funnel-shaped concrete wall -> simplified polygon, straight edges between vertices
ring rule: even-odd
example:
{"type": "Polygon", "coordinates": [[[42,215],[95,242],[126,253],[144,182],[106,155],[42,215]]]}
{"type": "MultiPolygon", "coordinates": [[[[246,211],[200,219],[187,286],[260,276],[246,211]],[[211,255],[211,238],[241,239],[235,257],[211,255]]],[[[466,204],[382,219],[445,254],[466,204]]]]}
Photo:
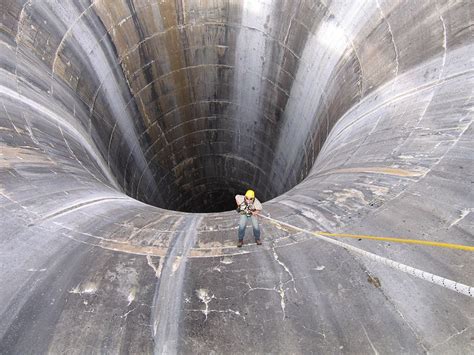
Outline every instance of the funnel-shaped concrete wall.
{"type": "Polygon", "coordinates": [[[469,1],[427,1],[155,0],[38,1],[2,0],[0,67],[0,353],[288,353],[467,353],[473,351],[473,226],[474,4],[469,1]],[[249,227],[244,248],[236,248],[238,215],[234,211],[234,195],[242,192],[252,187],[265,205],[260,221],[263,245],[255,246],[249,227]]]}

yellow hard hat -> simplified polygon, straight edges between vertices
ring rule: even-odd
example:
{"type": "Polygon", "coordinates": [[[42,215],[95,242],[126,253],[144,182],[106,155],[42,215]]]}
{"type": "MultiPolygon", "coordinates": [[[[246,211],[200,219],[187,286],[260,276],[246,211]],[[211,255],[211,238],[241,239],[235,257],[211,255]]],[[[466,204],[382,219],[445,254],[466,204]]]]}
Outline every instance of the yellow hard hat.
{"type": "Polygon", "coordinates": [[[252,190],[247,190],[246,194],[245,192],[245,197],[249,199],[254,199],[255,197],[255,192],[252,190]]]}

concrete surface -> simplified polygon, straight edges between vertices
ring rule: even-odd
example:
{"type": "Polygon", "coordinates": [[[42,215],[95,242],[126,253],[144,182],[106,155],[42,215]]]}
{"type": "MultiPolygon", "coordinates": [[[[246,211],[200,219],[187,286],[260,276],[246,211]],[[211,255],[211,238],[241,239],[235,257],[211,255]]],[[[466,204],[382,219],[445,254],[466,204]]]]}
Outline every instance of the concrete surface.
{"type": "MultiPolygon", "coordinates": [[[[238,215],[233,210],[233,195],[254,187],[267,215],[307,230],[404,238],[473,245],[474,206],[473,183],[474,2],[470,1],[404,1],[216,0],[212,1],[104,0],[1,0],[0,63],[0,354],[167,353],[307,353],[328,354],[405,353],[474,354],[474,308],[472,298],[403,273],[302,232],[261,219],[263,246],[252,244],[251,228],[247,229],[246,246],[236,249],[238,215]]],[[[359,239],[343,239],[348,244],[467,285],[474,285],[473,251],[359,239]]]]}

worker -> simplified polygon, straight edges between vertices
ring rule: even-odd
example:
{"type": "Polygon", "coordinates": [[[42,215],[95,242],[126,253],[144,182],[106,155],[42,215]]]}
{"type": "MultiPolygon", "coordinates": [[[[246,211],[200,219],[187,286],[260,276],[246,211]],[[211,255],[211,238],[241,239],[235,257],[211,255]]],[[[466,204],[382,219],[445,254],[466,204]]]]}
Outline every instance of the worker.
{"type": "Polygon", "coordinates": [[[257,218],[258,213],[262,210],[262,206],[260,202],[255,197],[255,192],[252,190],[247,190],[245,195],[236,195],[235,200],[237,204],[237,212],[242,216],[240,216],[238,232],[238,242],[237,247],[242,247],[245,234],[246,226],[249,219],[251,220],[252,224],[255,241],[257,245],[261,245],[260,234],[260,230],[257,218]]]}

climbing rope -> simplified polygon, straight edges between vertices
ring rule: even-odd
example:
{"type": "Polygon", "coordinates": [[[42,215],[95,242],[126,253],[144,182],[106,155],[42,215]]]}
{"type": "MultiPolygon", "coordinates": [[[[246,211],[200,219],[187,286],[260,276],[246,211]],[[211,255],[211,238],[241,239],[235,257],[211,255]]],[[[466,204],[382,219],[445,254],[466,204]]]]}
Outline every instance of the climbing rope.
{"type": "MultiPolygon", "coordinates": [[[[378,255],[353,246],[330,238],[325,236],[321,233],[309,231],[304,229],[261,214],[259,216],[279,225],[282,225],[298,231],[316,236],[316,237],[332,244],[334,244],[364,256],[370,259],[416,277],[470,297],[474,297],[474,287],[470,286],[418,269],[412,267],[378,255]]],[[[333,236],[344,236],[342,235],[333,234],[333,236]]],[[[390,239],[395,239],[399,240],[399,238],[387,238],[390,239]]],[[[379,237],[369,238],[370,239],[374,239],[379,237]]],[[[324,233],[328,235],[329,233],[324,233]]]]}

